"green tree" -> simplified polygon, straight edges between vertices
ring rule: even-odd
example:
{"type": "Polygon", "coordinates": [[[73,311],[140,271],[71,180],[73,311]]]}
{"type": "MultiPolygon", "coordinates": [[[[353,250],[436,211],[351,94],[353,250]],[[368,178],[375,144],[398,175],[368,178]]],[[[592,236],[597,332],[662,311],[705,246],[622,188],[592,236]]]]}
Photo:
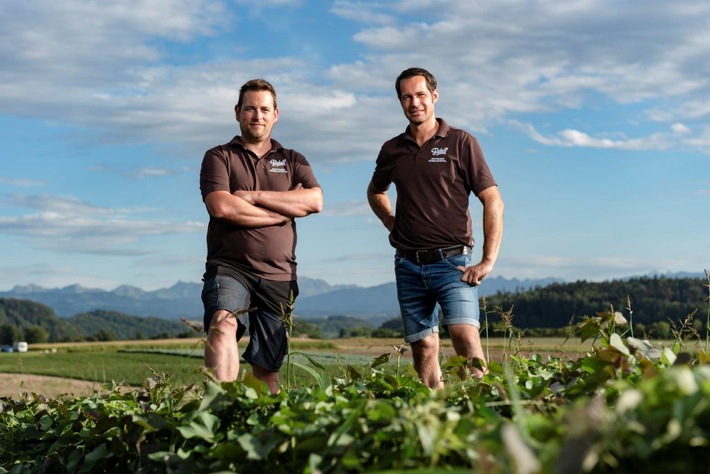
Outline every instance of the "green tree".
{"type": "Polygon", "coordinates": [[[114,333],[112,332],[108,332],[103,329],[101,329],[94,335],[94,339],[98,341],[111,341],[116,339],[114,333]]]}
{"type": "Polygon", "coordinates": [[[28,344],[39,343],[46,343],[49,339],[49,334],[47,330],[40,326],[36,325],[31,325],[24,328],[24,339],[28,344]]]}
{"type": "Polygon", "coordinates": [[[403,338],[403,333],[402,329],[396,330],[388,328],[381,327],[372,331],[371,337],[376,338],[403,338]]]}
{"type": "Polygon", "coordinates": [[[662,339],[667,339],[671,337],[671,326],[669,322],[665,321],[658,321],[653,323],[650,327],[650,332],[655,338],[662,339]]]}
{"type": "Polygon", "coordinates": [[[19,340],[21,336],[21,332],[17,326],[12,324],[2,324],[0,327],[0,344],[5,344],[10,345],[14,342],[19,340]]]}
{"type": "Polygon", "coordinates": [[[358,327],[341,328],[339,332],[339,338],[365,337],[370,337],[372,331],[372,327],[362,326],[356,326],[358,327]]]}
{"type": "Polygon", "coordinates": [[[304,335],[310,338],[318,339],[322,338],[322,328],[317,324],[310,322],[298,319],[293,327],[293,335],[295,336],[304,335]]]}

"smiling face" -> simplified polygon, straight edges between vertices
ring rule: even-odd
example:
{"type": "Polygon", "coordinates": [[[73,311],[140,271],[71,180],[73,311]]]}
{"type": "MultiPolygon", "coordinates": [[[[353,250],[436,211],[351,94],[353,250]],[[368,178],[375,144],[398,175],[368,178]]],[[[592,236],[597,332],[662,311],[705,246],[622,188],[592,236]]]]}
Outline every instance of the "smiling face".
{"type": "Polygon", "coordinates": [[[435,119],[434,113],[435,109],[434,105],[438,99],[438,89],[430,91],[427,86],[427,82],[423,76],[416,76],[400,80],[399,86],[401,91],[400,98],[400,102],[405,116],[414,127],[435,119]]]}
{"type": "Polygon", "coordinates": [[[274,102],[274,98],[271,92],[264,90],[251,90],[244,93],[240,106],[235,107],[237,121],[239,121],[242,138],[245,143],[260,143],[270,140],[271,132],[274,125],[278,120],[279,111],[274,102]]]}

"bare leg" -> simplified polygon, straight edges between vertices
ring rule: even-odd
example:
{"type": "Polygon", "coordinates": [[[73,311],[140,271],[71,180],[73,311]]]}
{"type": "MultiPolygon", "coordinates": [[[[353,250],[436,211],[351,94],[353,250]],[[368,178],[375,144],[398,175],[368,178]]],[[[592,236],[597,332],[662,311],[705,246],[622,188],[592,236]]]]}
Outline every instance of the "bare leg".
{"type": "MultiPolygon", "coordinates": [[[[469,361],[475,358],[479,358],[484,366],[487,364],[481,343],[479,329],[474,326],[464,324],[448,325],[448,330],[451,337],[453,347],[457,355],[465,357],[469,361]]],[[[476,367],[472,367],[472,375],[479,378],[483,376],[485,372],[480,370],[476,367]]]]}
{"type": "Polygon", "coordinates": [[[214,370],[215,377],[220,381],[228,382],[232,382],[236,380],[239,374],[240,361],[237,339],[236,341],[237,319],[233,314],[225,310],[219,310],[213,315],[208,332],[204,358],[206,367],[214,370]]]}
{"type": "Polygon", "coordinates": [[[443,388],[443,383],[441,370],[438,359],[439,353],[439,335],[435,333],[411,344],[415,369],[424,384],[433,389],[439,389],[443,388]]]}
{"type": "Polygon", "coordinates": [[[252,370],[256,378],[268,384],[269,389],[271,394],[276,394],[280,392],[280,388],[278,384],[279,380],[279,373],[268,370],[258,365],[252,365],[252,370]]]}

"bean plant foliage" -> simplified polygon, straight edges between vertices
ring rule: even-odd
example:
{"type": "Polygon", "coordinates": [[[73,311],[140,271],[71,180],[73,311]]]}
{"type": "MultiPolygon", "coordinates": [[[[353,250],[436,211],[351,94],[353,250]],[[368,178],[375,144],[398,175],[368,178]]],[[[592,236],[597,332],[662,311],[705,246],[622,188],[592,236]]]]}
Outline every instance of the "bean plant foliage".
{"type": "MultiPolygon", "coordinates": [[[[693,351],[686,351],[687,339],[680,338],[670,347],[659,347],[632,336],[622,315],[612,310],[583,318],[576,328],[583,339],[594,339],[590,353],[576,359],[534,355],[522,358],[514,346],[514,333],[511,328],[511,348],[501,360],[491,360],[482,379],[470,378],[470,362],[454,356],[442,361],[446,388],[432,392],[419,381],[409,362],[402,358],[404,347],[399,346],[362,367],[344,366],[328,371],[314,359],[302,365],[307,376],[302,380],[287,379],[280,394],[270,394],[264,384],[248,375],[233,383],[219,383],[206,374],[202,385],[174,386],[167,374],[158,374],[139,390],[127,391],[113,385],[108,394],[68,399],[49,399],[37,394],[27,394],[19,400],[0,398],[0,473],[118,472],[146,473],[251,472],[269,473],[432,472],[528,473],[707,472],[710,461],[710,367],[706,343],[696,341],[693,351]]],[[[286,364],[297,364],[290,356],[286,364]]]]}

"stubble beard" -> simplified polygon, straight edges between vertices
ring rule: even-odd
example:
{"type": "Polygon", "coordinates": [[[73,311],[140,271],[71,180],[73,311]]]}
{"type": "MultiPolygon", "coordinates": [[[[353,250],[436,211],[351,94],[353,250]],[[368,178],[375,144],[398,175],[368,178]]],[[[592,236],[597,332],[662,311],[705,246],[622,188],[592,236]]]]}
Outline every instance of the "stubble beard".
{"type": "Polygon", "coordinates": [[[425,110],[418,109],[414,111],[407,114],[407,118],[412,125],[420,125],[424,123],[428,120],[428,116],[425,110]],[[419,112],[419,115],[414,115],[414,112],[419,112]]]}
{"type": "Polygon", "coordinates": [[[256,132],[248,125],[242,128],[242,136],[246,141],[253,142],[260,142],[264,141],[269,138],[270,134],[266,127],[262,126],[258,127],[256,132]]]}

